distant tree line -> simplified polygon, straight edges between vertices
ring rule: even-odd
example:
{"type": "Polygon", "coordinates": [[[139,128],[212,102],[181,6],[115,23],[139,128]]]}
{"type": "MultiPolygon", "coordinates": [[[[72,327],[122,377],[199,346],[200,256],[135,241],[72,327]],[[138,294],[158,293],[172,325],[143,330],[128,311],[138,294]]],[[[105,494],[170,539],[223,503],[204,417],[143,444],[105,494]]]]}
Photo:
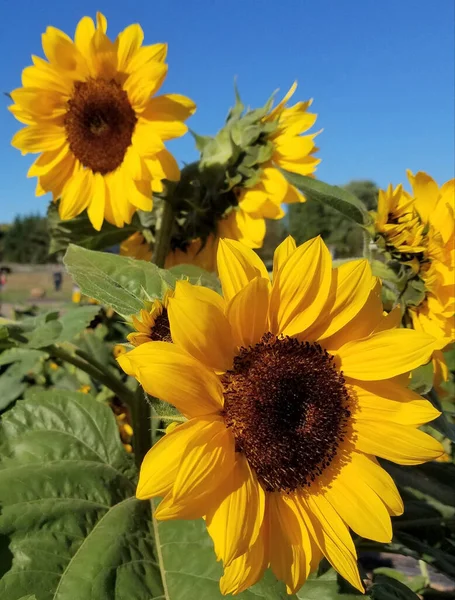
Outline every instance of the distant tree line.
{"type": "MultiPolygon", "coordinates": [[[[363,241],[362,232],[358,226],[344,218],[335,210],[320,202],[308,200],[302,204],[292,204],[288,206],[288,213],[285,219],[275,221],[267,220],[267,231],[263,246],[258,252],[265,262],[271,263],[276,246],[290,233],[299,244],[320,234],[328,246],[332,246],[336,257],[358,256],[362,254],[363,241]]],[[[7,262],[41,264],[55,261],[55,257],[48,257],[50,239],[46,217],[35,215],[17,217],[11,225],[0,225],[0,260],[7,262]]],[[[376,209],[378,189],[374,181],[365,181],[353,181],[343,187],[363,201],[368,210],[376,209]]]]}
{"type": "Polygon", "coordinates": [[[47,224],[47,219],[38,215],[27,215],[29,216],[16,217],[11,225],[1,226],[0,231],[0,260],[4,262],[35,264],[41,264],[55,262],[53,258],[49,256],[49,245],[50,239],[47,224]]]}

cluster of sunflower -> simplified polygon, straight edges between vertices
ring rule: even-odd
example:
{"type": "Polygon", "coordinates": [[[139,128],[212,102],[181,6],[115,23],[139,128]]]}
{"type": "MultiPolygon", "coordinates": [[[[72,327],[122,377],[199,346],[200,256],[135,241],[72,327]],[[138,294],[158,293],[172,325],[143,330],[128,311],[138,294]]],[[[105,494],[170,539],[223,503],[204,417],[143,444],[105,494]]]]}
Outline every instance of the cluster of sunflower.
{"type": "Polygon", "coordinates": [[[448,348],[455,340],[455,180],[450,180],[440,187],[427,173],[419,172],[415,175],[407,171],[412,193],[406,192],[401,185],[379,192],[378,210],[375,216],[376,241],[390,264],[400,271],[402,284],[398,300],[401,304],[403,324],[433,336],[439,343],[439,347],[435,352],[433,358],[436,385],[448,378],[448,371],[441,350],[448,348]]]}
{"type": "MultiPolygon", "coordinates": [[[[23,71],[23,88],[12,92],[12,113],[27,126],[13,138],[13,144],[24,152],[42,152],[28,173],[38,177],[38,195],[50,191],[58,202],[61,219],[70,219],[85,211],[96,230],[105,220],[118,227],[130,223],[136,210],[151,211],[153,194],[171,205],[175,215],[168,263],[195,261],[218,273],[223,293],[184,281],[131,319],[137,331],[128,336],[132,349],[116,357],[122,369],[140,382],[147,394],[175,407],[185,421],[169,428],[143,459],[137,490],[138,499],[162,498],[155,515],[160,520],[204,518],[218,558],[225,568],[220,584],[222,594],[238,594],[258,581],[269,566],[291,594],[298,590],[324,557],[352,586],[364,592],[351,533],[381,542],[392,541],[391,516],[402,514],[403,504],[394,482],[375,457],[408,466],[440,458],[445,453],[440,443],[418,428],[440,415],[432,404],[407,388],[410,372],[428,361],[443,345],[428,324],[435,314],[448,314],[451,305],[444,296],[453,254],[453,217],[443,191],[438,191],[437,210],[425,204],[432,185],[421,185],[420,173],[414,180],[416,201],[412,210],[402,189],[381,193],[378,227],[388,252],[399,253],[426,285],[425,304],[410,309],[415,329],[400,327],[400,311],[383,312],[380,280],[372,274],[368,259],[351,260],[336,267],[320,236],[298,247],[289,236],[275,251],[272,277],[253,249],[263,244],[265,220],[283,217],[282,203],[305,201],[300,192],[286,180],[280,169],[311,176],[317,164],[314,135],[301,135],[315,123],[316,116],[308,112],[310,101],[287,107],[295,85],[277,106],[245,111],[239,100],[217,137],[197,139],[202,160],[180,171],[162,142],[186,133],[185,121],[196,109],[188,98],[175,94],[153,97],[166,76],[166,45],[142,46],[143,34],[139,25],[130,25],[112,42],[106,35],[106,19],[98,13],[96,23],[85,16],[77,26],[74,40],[50,26],[42,37],[46,60],[33,56],[34,64],[23,71]]],[[[150,259],[149,241],[139,233],[125,243],[122,251],[150,259]]]]}

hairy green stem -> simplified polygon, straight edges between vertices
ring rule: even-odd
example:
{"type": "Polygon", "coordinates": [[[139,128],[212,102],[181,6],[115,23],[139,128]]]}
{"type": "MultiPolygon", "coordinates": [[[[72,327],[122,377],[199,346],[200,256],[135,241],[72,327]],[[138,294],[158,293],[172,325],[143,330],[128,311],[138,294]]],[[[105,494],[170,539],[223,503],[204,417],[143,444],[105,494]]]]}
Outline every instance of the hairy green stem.
{"type": "Polygon", "coordinates": [[[162,212],[160,228],[157,234],[157,238],[153,254],[152,262],[159,267],[163,269],[166,258],[169,252],[174,218],[174,211],[170,202],[164,201],[163,212],[162,212]]]}
{"type": "Polygon", "coordinates": [[[134,395],[134,400],[131,411],[132,418],[133,438],[133,446],[135,461],[138,468],[139,469],[146,454],[151,446],[151,407],[148,402],[141,386],[139,386],[134,395]]]}
{"type": "Polygon", "coordinates": [[[114,375],[105,369],[102,371],[93,363],[97,363],[90,356],[85,360],[67,351],[60,346],[54,345],[50,345],[43,349],[55,358],[59,358],[64,361],[69,363],[85,372],[91,377],[104,385],[118,396],[119,399],[131,408],[134,404],[135,397],[133,392],[119,379],[114,375]]]}

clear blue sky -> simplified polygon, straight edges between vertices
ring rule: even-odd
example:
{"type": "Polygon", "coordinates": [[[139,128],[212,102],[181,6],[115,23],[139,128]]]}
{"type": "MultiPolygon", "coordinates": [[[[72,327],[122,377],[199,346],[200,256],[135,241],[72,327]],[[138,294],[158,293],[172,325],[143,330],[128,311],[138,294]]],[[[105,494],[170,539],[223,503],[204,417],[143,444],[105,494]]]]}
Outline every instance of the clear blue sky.
{"type": "MultiPolygon", "coordinates": [[[[1,0],[0,5],[0,32],[1,90],[8,91],[20,86],[21,70],[31,63],[30,54],[42,55],[40,37],[47,25],[53,25],[72,35],[77,21],[84,15],[94,16],[99,9],[108,17],[108,32],[112,38],[129,23],[139,22],[145,30],[145,43],[164,42],[169,44],[169,72],[163,91],[186,94],[196,101],[199,110],[189,123],[200,134],[213,134],[220,128],[233,98],[233,79],[236,75],[243,100],[253,106],[261,106],[275,88],[286,91],[295,78],[299,81],[298,99],[315,98],[313,107],[319,115],[317,127],[325,130],[319,137],[321,163],[317,175],[325,181],[342,184],[352,179],[371,178],[382,186],[403,181],[406,168],[428,171],[441,183],[454,176],[454,0],[212,0],[110,0],[66,2],[59,0],[1,0]]],[[[35,179],[25,179],[32,156],[24,157],[10,146],[10,139],[19,126],[7,109],[9,99],[3,95],[0,99],[0,222],[9,222],[17,213],[44,212],[49,198],[34,198],[35,179]]],[[[197,157],[190,135],[169,145],[179,161],[188,161],[197,157]]]]}

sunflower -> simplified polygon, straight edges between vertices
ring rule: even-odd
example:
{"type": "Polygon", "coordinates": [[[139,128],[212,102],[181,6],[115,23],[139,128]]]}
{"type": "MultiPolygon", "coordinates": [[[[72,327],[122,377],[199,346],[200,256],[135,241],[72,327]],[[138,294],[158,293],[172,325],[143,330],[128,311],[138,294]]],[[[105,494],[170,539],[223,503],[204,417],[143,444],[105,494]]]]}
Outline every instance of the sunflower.
{"type": "Polygon", "coordinates": [[[263,143],[272,143],[273,151],[271,158],[260,165],[260,180],[251,187],[238,186],[235,190],[238,200],[238,207],[219,223],[219,236],[238,240],[253,248],[261,248],[266,229],[265,219],[282,219],[285,214],[282,205],[287,203],[304,202],[305,198],[296,187],[289,183],[279,169],[285,170],[302,175],[312,175],[321,161],[313,155],[318,151],[314,141],[317,134],[302,135],[316,123],[317,114],[307,112],[313,101],[297,102],[293,107],[286,107],[287,103],[293,95],[297,87],[295,82],[281,102],[262,119],[266,123],[272,123],[276,125],[272,133],[265,136],[263,143]]]}
{"type": "Polygon", "coordinates": [[[169,300],[173,295],[173,291],[169,289],[165,293],[162,303],[159,299],[155,299],[150,310],[142,309],[139,316],[132,316],[132,323],[136,330],[127,336],[128,341],[136,347],[147,342],[158,341],[171,342],[171,337],[167,309],[169,300]]]}
{"type": "Polygon", "coordinates": [[[129,25],[113,42],[106,36],[107,22],[103,15],[97,12],[97,25],[88,17],[82,18],[76,28],[74,42],[64,32],[49,26],[41,39],[46,60],[33,56],[33,64],[22,71],[22,87],[10,93],[15,105],[9,107],[14,116],[27,126],[13,136],[12,144],[24,153],[41,153],[27,174],[38,177],[37,196],[52,192],[54,201],[60,198],[59,210],[62,220],[74,218],[86,209],[91,222],[98,231],[104,219],[119,227],[129,222],[137,209],[150,211],[152,207],[152,192],[163,191],[162,179],[179,180],[179,169],[174,158],[164,147],[164,141],[183,135],[188,130],[184,122],[195,110],[194,102],[183,96],[172,94],[152,98],[164,81],[167,72],[165,43],[142,47],[144,35],[139,24],[129,25]]]}
{"type": "Polygon", "coordinates": [[[143,460],[137,492],[137,498],[163,497],[156,511],[157,520],[204,518],[218,558],[224,562],[224,574],[220,583],[222,594],[236,594],[257,582],[269,565],[291,594],[297,591],[324,555],[336,570],[357,589],[364,591],[356,563],[356,552],[349,528],[362,537],[388,543],[392,537],[390,515],[401,515],[404,506],[392,479],[380,466],[375,455],[406,466],[436,459],[444,453],[440,443],[417,428],[440,415],[431,404],[405,387],[409,371],[430,360],[434,339],[426,334],[396,327],[395,313],[384,317],[380,295],[380,281],[372,276],[368,261],[361,259],[332,268],[330,252],[318,236],[297,248],[293,239],[288,237],[275,251],[272,284],[265,267],[254,251],[233,240],[220,240],[217,256],[224,298],[209,289],[177,281],[174,297],[169,300],[168,315],[173,343],[147,342],[117,359],[125,372],[137,378],[147,392],[175,406],[187,419],[156,443],[143,460]]]}
{"type": "Polygon", "coordinates": [[[120,255],[134,258],[139,260],[150,261],[152,257],[152,251],[148,243],[141,232],[137,231],[130,236],[120,244],[120,255]]]}

